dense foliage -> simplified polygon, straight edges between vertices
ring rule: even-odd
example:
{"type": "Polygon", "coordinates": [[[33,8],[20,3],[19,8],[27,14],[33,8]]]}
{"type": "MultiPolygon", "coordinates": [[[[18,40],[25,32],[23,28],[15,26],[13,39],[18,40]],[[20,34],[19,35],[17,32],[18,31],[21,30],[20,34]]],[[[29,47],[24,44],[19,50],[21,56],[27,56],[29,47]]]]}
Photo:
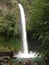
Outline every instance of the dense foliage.
{"type": "Polygon", "coordinates": [[[16,45],[19,45],[20,41],[19,43],[17,39],[21,39],[19,37],[19,29],[18,31],[19,27],[18,29],[19,23],[18,25],[19,21],[18,19],[19,17],[19,12],[17,2],[9,0],[0,0],[0,48],[1,46],[0,50],[4,51],[7,50],[13,50],[18,49],[18,46],[16,45]],[[17,43],[18,44],[16,44],[16,43],[17,43]],[[2,46],[2,44],[3,44],[3,45],[2,46]]]}
{"type": "Polygon", "coordinates": [[[38,48],[38,51],[40,54],[42,54],[43,57],[43,56],[47,63],[48,64],[49,61],[48,59],[49,59],[49,30],[48,30],[49,29],[49,1],[46,1],[46,0],[33,0],[33,2],[31,2],[32,4],[30,4],[30,7],[31,9],[28,10],[29,13],[31,14],[29,16],[31,16],[31,17],[29,17],[29,21],[30,23],[28,23],[30,26],[29,28],[31,29],[29,30],[29,34],[32,36],[30,38],[32,40],[34,39],[35,41],[37,40],[40,41],[39,43],[41,43],[40,47],[38,48]],[[31,28],[30,28],[31,27],[31,28]],[[30,34],[31,33],[31,34],[30,34]]]}
{"type": "MultiPolygon", "coordinates": [[[[26,17],[27,30],[28,40],[29,45],[32,46],[34,43],[35,41],[35,46],[36,44],[38,48],[36,49],[35,47],[36,51],[38,51],[41,55],[42,53],[43,58],[47,61],[49,61],[48,59],[49,57],[49,0],[22,0],[18,1],[18,2],[22,3],[23,6],[25,11],[26,17]],[[39,43],[39,48],[38,46],[39,43]]],[[[20,21],[19,16],[19,10],[17,4],[17,1],[15,0],[0,0],[0,44],[2,47],[3,42],[5,47],[6,46],[10,44],[11,43],[13,47],[12,48],[12,49],[16,50],[18,46],[21,46],[19,45],[20,41],[20,37],[19,26],[18,28],[19,24],[19,19],[20,21]],[[16,46],[14,45],[15,43],[16,41],[16,46]],[[5,42],[6,40],[6,44],[5,42]],[[4,41],[3,40],[4,38],[4,41]]],[[[11,45],[10,48],[11,49],[11,45]]],[[[33,47],[32,48],[33,50],[33,47]]]]}

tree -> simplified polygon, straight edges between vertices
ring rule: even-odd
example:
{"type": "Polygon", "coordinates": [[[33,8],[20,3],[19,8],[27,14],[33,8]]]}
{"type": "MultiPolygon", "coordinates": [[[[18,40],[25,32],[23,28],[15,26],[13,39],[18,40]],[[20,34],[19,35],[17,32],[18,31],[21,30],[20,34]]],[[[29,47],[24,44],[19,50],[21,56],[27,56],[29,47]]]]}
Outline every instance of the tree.
{"type": "Polygon", "coordinates": [[[17,48],[17,50],[21,47],[17,47],[19,43],[17,40],[20,39],[19,36],[20,38],[19,34],[20,36],[19,31],[19,27],[18,29],[19,22],[18,18],[19,20],[19,12],[18,8],[17,1],[13,0],[15,1],[11,0],[0,0],[0,46],[1,46],[0,50],[4,51],[5,49],[5,51],[10,50],[16,50],[17,48]],[[12,44],[12,48],[11,46],[12,44]]]}
{"type": "Polygon", "coordinates": [[[33,43],[32,39],[33,40],[37,41],[35,40],[41,41],[39,43],[41,44],[39,48],[38,47],[39,50],[38,51],[41,55],[42,53],[43,58],[46,60],[46,64],[49,64],[49,58],[48,60],[49,56],[49,29],[48,31],[49,27],[49,1],[43,0],[32,0],[34,1],[31,0],[29,4],[30,4],[28,7],[28,11],[29,15],[28,13],[29,17],[28,15],[29,21],[28,25],[27,23],[28,27],[28,37],[30,41],[32,41],[32,43],[33,43]],[[29,35],[30,35],[30,36],[29,37],[29,35]]]}

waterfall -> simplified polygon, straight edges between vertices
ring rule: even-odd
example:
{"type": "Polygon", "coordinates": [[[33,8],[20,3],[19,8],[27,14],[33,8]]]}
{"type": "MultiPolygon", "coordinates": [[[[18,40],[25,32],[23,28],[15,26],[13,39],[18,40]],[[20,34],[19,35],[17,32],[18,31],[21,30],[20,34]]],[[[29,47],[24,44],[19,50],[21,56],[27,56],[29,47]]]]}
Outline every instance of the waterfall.
{"type": "Polygon", "coordinates": [[[22,35],[23,47],[23,53],[19,51],[17,55],[13,55],[16,56],[18,58],[30,58],[37,57],[37,54],[35,57],[35,53],[32,52],[32,50],[29,54],[28,51],[27,39],[26,28],[26,23],[24,10],[22,5],[20,4],[18,4],[20,11],[21,19],[20,23],[21,21],[22,29],[22,35]]]}
{"type": "Polygon", "coordinates": [[[18,4],[20,11],[21,18],[22,30],[22,35],[23,47],[23,52],[27,54],[28,53],[28,49],[27,40],[26,27],[26,23],[24,10],[21,4],[18,4]]]}

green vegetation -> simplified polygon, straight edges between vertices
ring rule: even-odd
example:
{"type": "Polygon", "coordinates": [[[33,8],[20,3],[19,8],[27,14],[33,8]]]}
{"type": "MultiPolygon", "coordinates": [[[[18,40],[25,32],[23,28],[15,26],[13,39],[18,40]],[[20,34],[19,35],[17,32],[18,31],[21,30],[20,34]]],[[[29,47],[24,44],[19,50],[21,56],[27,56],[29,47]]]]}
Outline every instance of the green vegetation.
{"type": "Polygon", "coordinates": [[[20,39],[19,28],[18,27],[19,23],[18,25],[19,21],[18,19],[19,17],[19,11],[18,7],[17,2],[14,2],[10,0],[0,0],[0,4],[1,2],[0,7],[0,48],[1,46],[0,51],[2,50],[3,51],[8,51],[6,50],[10,51],[9,50],[15,51],[14,50],[16,51],[17,48],[17,50],[20,49],[21,46],[18,48],[18,45],[22,45],[19,43],[21,43],[20,39]],[[18,40],[19,40],[19,41],[18,42],[18,40]]]}
{"type": "MultiPolygon", "coordinates": [[[[31,47],[35,41],[36,45],[37,45],[37,41],[40,45],[37,50],[36,48],[36,51],[39,52],[39,55],[42,54],[42,56],[46,62],[46,65],[48,65],[49,63],[49,29],[48,31],[49,27],[49,0],[32,0],[28,1],[30,0],[27,1],[25,0],[23,4],[23,2],[22,0],[21,1],[24,6],[25,10],[26,8],[26,12],[27,14],[26,15],[27,19],[26,17],[27,21],[27,27],[28,39],[29,43],[28,41],[29,45],[31,44],[31,47]],[[26,3],[27,3],[27,4],[26,5],[26,3]]],[[[33,49],[33,48],[32,47],[32,49],[33,49]]]]}
{"type": "MultiPolygon", "coordinates": [[[[29,45],[31,45],[29,44],[33,45],[33,41],[35,41],[36,44],[37,40],[39,44],[40,44],[36,51],[39,52],[39,56],[41,53],[44,60],[45,60],[47,65],[49,64],[48,61],[49,63],[49,0],[21,0],[18,2],[22,3],[23,7],[24,6],[26,17],[26,19],[27,23],[26,21],[27,26],[26,24],[27,28],[28,41],[29,45]]],[[[21,43],[20,34],[19,28],[19,23],[20,17],[19,13],[20,15],[19,10],[17,3],[17,1],[15,0],[0,0],[0,51],[5,51],[9,50],[18,51],[19,50],[21,46],[20,47],[21,43]]]]}

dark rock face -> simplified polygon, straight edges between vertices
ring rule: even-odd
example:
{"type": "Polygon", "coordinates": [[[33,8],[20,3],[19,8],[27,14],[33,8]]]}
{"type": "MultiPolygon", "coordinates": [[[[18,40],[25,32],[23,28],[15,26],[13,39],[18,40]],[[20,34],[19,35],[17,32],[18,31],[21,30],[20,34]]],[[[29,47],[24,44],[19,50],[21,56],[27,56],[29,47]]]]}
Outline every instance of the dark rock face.
{"type": "Polygon", "coordinates": [[[0,52],[0,56],[9,56],[13,57],[13,53],[14,54],[11,50],[10,52],[0,52]]]}

